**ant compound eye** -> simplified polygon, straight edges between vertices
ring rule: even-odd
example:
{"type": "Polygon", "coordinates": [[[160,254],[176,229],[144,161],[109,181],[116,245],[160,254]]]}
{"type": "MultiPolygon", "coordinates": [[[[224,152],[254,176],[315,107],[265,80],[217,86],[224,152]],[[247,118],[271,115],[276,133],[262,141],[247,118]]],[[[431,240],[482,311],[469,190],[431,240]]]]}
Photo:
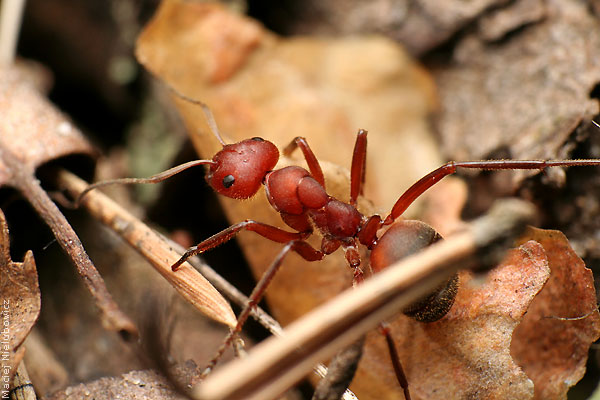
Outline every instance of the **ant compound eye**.
{"type": "Polygon", "coordinates": [[[254,137],[250,139],[254,141],[264,142],[265,140],[263,138],[259,137],[254,137]]]}
{"type": "Polygon", "coordinates": [[[232,175],[228,175],[224,177],[222,181],[223,185],[225,188],[229,188],[234,184],[235,180],[234,176],[232,175]]]}

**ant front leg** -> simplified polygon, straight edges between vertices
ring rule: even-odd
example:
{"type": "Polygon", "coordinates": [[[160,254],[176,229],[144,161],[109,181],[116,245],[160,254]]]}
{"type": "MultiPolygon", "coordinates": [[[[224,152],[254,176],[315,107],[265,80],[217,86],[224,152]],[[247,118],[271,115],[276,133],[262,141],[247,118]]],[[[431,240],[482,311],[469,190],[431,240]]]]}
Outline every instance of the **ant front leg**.
{"type": "Polygon", "coordinates": [[[562,166],[566,167],[571,166],[600,166],[600,160],[594,159],[582,159],[578,160],[492,160],[459,162],[451,161],[428,174],[415,183],[403,193],[394,205],[390,213],[383,222],[384,225],[390,225],[422,194],[446,176],[456,173],[457,168],[488,170],[538,170],[542,171],[547,168],[562,166]]]}
{"type": "Polygon", "coordinates": [[[308,261],[316,261],[322,259],[325,254],[315,249],[309,244],[303,240],[294,240],[287,243],[277,256],[269,267],[263,274],[249,297],[248,302],[238,317],[236,325],[229,333],[220,347],[200,376],[201,380],[210,373],[225,351],[239,333],[254,307],[261,301],[268,286],[279,269],[285,257],[293,250],[308,261]]]}
{"type": "MultiPolygon", "coordinates": [[[[177,262],[172,265],[172,270],[175,271],[189,258],[202,253],[230,240],[239,232],[243,230],[253,231],[266,238],[274,242],[285,243],[301,240],[309,236],[311,232],[289,232],[273,226],[251,220],[247,220],[231,226],[196,245],[188,249],[177,262]]],[[[301,256],[309,261],[314,261],[319,259],[319,255],[303,247],[294,248],[301,256]]]]}
{"type": "Polygon", "coordinates": [[[358,132],[353,152],[353,156],[351,166],[351,179],[350,202],[351,205],[356,205],[357,199],[359,195],[362,195],[363,187],[365,179],[366,163],[367,137],[367,131],[361,128],[358,132]]]}

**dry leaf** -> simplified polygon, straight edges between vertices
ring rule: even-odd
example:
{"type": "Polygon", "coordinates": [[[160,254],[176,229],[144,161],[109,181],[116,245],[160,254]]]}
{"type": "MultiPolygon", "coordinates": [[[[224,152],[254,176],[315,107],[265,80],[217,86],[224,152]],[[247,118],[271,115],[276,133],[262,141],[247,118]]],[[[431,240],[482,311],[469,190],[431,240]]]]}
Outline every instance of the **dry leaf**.
{"type": "Polygon", "coordinates": [[[544,289],[533,301],[524,320],[515,331],[511,348],[512,355],[534,383],[536,399],[567,399],[567,390],[584,376],[588,352],[591,344],[600,337],[600,316],[598,312],[592,271],[586,268],[583,262],[571,248],[565,236],[560,231],[544,230],[530,228],[522,240],[535,240],[543,246],[548,259],[551,275],[544,289]]]}
{"type": "MultiPolygon", "coordinates": [[[[449,159],[462,160],[496,157],[522,159],[598,158],[598,128],[588,122],[600,112],[598,99],[600,76],[600,28],[597,10],[589,3],[570,0],[562,1],[518,0],[493,10],[472,24],[477,27],[456,38],[446,61],[432,66],[439,87],[441,107],[437,125],[440,133],[441,149],[449,159]]],[[[544,204],[541,210],[544,225],[564,231],[579,254],[588,259],[598,259],[600,220],[598,213],[599,184],[597,167],[568,169],[567,176],[562,169],[548,169],[539,179],[544,182],[565,188],[558,193],[548,186],[536,189],[530,200],[544,204]]],[[[524,177],[538,173],[530,171],[509,171],[480,179],[471,185],[471,204],[475,205],[467,211],[476,214],[488,208],[490,198],[514,194],[524,177]]]]}
{"type": "Polygon", "coordinates": [[[3,67],[0,71],[0,108],[4,114],[0,126],[0,143],[8,154],[0,158],[0,186],[8,186],[19,187],[19,174],[33,173],[39,166],[59,158],[71,155],[85,155],[91,159],[95,152],[71,121],[50,105],[38,88],[38,84],[33,77],[28,66],[15,66],[13,67],[3,67]],[[18,165],[11,164],[10,155],[17,158],[18,165]]]}
{"type": "Polygon", "coordinates": [[[36,265],[31,251],[27,252],[22,263],[12,262],[10,255],[9,233],[4,214],[0,210],[0,291],[2,302],[0,310],[0,358],[2,362],[2,393],[9,390],[16,370],[24,355],[25,349],[22,344],[33,327],[39,315],[41,302],[36,265]]]}
{"type": "MultiPolygon", "coordinates": [[[[349,167],[356,133],[360,127],[370,131],[366,194],[380,206],[389,209],[398,195],[399,188],[406,187],[441,163],[425,119],[435,106],[435,94],[430,78],[399,46],[385,39],[376,37],[337,39],[293,38],[284,40],[261,28],[252,20],[231,14],[216,4],[180,2],[175,0],[163,2],[156,15],[138,38],[137,56],[141,63],[160,79],[190,97],[201,100],[210,106],[227,142],[258,136],[271,140],[280,148],[290,143],[295,136],[306,136],[318,159],[349,167]],[[381,154],[392,154],[403,162],[403,167],[381,173],[381,154]]],[[[198,106],[176,99],[201,157],[211,157],[222,147],[206,128],[205,117],[198,106]]]]}

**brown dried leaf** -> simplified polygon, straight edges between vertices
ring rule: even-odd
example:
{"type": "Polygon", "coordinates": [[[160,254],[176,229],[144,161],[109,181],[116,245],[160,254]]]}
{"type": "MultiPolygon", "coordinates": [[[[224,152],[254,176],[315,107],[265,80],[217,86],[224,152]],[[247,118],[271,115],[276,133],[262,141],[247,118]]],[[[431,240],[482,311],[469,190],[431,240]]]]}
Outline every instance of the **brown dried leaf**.
{"type": "Polygon", "coordinates": [[[0,311],[0,353],[2,361],[3,376],[8,375],[11,379],[2,381],[2,389],[8,390],[14,374],[25,353],[25,348],[21,345],[33,327],[39,315],[41,302],[36,265],[31,251],[27,252],[22,263],[12,262],[10,255],[9,233],[4,214],[0,210],[0,293],[2,300],[0,311]]]}
{"type": "Polygon", "coordinates": [[[535,399],[567,399],[567,390],[584,376],[588,352],[591,344],[600,337],[600,316],[598,312],[592,271],[586,268],[583,262],[570,247],[567,239],[561,232],[557,231],[530,228],[522,240],[535,240],[543,246],[548,258],[551,275],[543,291],[534,299],[523,321],[515,331],[511,347],[511,352],[517,362],[535,383],[535,399]],[[568,321],[563,318],[573,318],[568,321]]]}
{"type": "MultiPolygon", "coordinates": [[[[526,399],[564,399],[569,388],[583,376],[590,344],[600,336],[600,319],[597,312],[594,286],[591,273],[576,256],[563,235],[555,231],[543,231],[532,228],[521,240],[526,243],[519,248],[511,251],[502,265],[490,272],[483,283],[475,281],[465,272],[461,277],[461,285],[454,306],[442,320],[428,324],[419,323],[406,317],[399,317],[392,326],[414,399],[458,398],[499,399],[513,398],[526,399]],[[551,317],[569,317],[577,319],[569,321],[551,317]]],[[[390,369],[384,339],[374,332],[369,337],[357,377],[351,387],[360,398],[394,398],[395,379],[390,369]]]]}

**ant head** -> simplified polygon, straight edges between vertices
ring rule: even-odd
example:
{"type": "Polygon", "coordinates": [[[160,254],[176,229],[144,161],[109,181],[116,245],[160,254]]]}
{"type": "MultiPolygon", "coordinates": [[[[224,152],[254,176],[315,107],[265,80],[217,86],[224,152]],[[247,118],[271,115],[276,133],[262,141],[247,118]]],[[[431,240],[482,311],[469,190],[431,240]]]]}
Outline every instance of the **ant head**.
{"type": "Polygon", "coordinates": [[[237,143],[224,145],[223,149],[214,156],[207,176],[207,180],[211,187],[218,193],[236,199],[246,199],[251,197],[258,191],[265,175],[275,167],[279,157],[278,149],[274,144],[259,137],[251,138],[237,143]]]}

